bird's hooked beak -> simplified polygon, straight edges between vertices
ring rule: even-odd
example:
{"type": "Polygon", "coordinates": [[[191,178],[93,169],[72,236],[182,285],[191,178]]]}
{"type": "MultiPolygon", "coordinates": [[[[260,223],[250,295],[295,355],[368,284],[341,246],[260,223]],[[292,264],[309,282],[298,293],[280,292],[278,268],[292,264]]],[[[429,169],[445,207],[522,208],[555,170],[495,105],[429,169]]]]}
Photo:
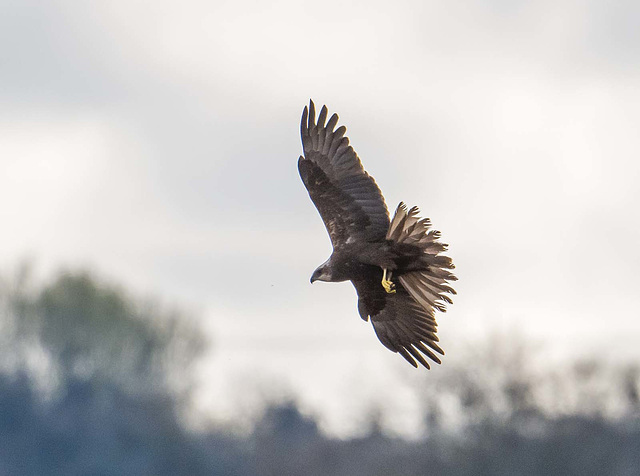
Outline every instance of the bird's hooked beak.
{"type": "Polygon", "coordinates": [[[310,282],[312,285],[315,281],[324,280],[325,276],[325,272],[324,268],[320,265],[313,273],[310,279],[310,282]]]}
{"type": "Polygon", "coordinates": [[[331,281],[331,274],[327,264],[329,261],[328,259],[327,261],[315,269],[310,279],[311,284],[316,281],[331,281]]]}

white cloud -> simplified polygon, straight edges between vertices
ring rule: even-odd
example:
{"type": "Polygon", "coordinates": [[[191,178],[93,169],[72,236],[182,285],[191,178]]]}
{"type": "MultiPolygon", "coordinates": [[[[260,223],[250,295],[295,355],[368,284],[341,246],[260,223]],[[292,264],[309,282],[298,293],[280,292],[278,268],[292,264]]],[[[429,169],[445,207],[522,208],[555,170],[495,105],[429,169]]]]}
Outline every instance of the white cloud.
{"type": "Polygon", "coordinates": [[[108,137],[109,132],[104,124],[91,118],[45,117],[30,119],[23,118],[17,119],[5,116],[0,118],[0,154],[3,158],[0,179],[0,217],[12,232],[5,236],[5,249],[23,245],[31,246],[47,244],[46,234],[55,233],[56,228],[66,225],[69,211],[77,206],[76,200],[89,194],[108,165],[109,156],[108,137]]]}

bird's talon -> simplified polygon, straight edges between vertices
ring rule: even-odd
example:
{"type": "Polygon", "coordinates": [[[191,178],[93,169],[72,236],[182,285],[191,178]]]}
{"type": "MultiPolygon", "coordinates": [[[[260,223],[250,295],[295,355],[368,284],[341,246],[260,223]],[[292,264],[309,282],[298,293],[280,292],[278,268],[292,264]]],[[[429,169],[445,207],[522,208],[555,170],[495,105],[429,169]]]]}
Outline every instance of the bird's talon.
{"type": "Polygon", "coordinates": [[[395,284],[391,281],[391,278],[392,272],[390,271],[385,268],[383,268],[383,275],[381,283],[383,287],[387,293],[391,294],[396,292],[395,288],[395,284]]]}
{"type": "Polygon", "coordinates": [[[395,284],[390,280],[385,280],[387,279],[381,281],[381,283],[386,292],[390,294],[396,293],[395,284]]]}

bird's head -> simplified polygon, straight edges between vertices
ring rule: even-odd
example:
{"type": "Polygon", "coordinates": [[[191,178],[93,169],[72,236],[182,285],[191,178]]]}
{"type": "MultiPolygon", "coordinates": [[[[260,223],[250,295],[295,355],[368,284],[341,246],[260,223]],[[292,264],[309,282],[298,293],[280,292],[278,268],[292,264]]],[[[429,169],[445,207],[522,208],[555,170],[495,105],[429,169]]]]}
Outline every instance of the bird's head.
{"type": "Polygon", "coordinates": [[[331,269],[328,265],[328,261],[318,267],[313,273],[310,280],[311,284],[315,281],[323,281],[328,282],[332,281],[331,276],[331,269]]]}

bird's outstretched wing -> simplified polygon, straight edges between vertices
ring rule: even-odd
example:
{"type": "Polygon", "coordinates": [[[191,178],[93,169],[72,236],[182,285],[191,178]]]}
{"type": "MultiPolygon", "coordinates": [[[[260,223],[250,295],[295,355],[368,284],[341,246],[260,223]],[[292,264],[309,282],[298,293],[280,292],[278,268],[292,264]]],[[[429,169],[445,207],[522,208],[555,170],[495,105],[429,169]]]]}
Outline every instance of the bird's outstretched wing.
{"type": "Polygon", "coordinates": [[[363,168],[359,158],[344,135],[346,131],[345,125],[334,130],[338,121],[338,114],[333,114],[327,122],[328,109],[323,105],[316,122],[315,105],[311,100],[309,107],[304,108],[301,124],[301,135],[304,153],[299,159],[298,166],[301,178],[322,218],[329,234],[334,248],[349,241],[384,241],[389,225],[389,214],[382,195],[374,180],[363,168]]]}
{"type": "Polygon", "coordinates": [[[416,361],[428,369],[430,365],[424,356],[439,364],[440,360],[434,351],[444,356],[443,350],[437,345],[439,339],[436,335],[437,327],[433,307],[426,308],[417,303],[403,287],[398,286],[396,293],[390,294],[386,293],[380,284],[380,277],[373,272],[370,277],[359,281],[352,281],[358,294],[358,309],[361,316],[365,321],[370,318],[376,334],[382,344],[392,351],[401,354],[412,366],[417,367],[416,361]]]}

